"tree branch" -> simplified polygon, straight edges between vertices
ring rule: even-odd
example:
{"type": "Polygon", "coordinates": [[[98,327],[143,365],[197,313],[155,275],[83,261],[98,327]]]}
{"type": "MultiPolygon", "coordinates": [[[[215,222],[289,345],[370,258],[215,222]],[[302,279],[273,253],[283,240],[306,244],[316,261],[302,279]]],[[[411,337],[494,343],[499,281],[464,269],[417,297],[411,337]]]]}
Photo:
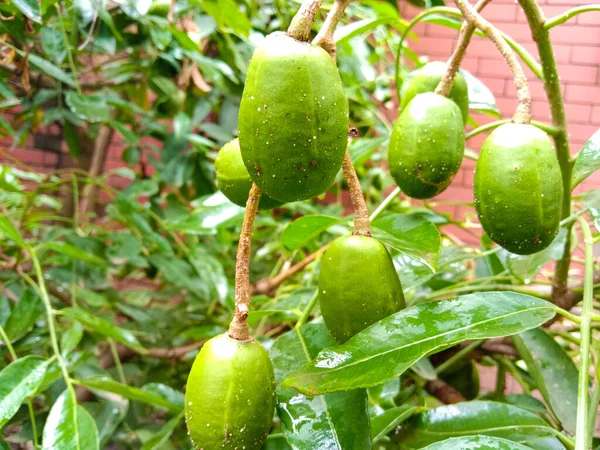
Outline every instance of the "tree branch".
{"type": "Polygon", "coordinates": [[[311,29],[317,12],[320,8],[324,0],[305,0],[296,14],[293,18],[286,34],[297,40],[306,42],[310,40],[311,29]]]}
{"type": "Polygon", "coordinates": [[[322,26],[312,43],[325,49],[332,57],[335,62],[336,56],[336,44],[333,35],[337,25],[343,16],[346,8],[350,4],[351,0],[335,0],[333,5],[322,26]]]}
{"type": "Polygon", "coordinates": [[[362,189],[351,159],[350,152],[346,150],[342,166],[343,173],[349,188],[350,197],[355,214],[353,235],[370,236],[370,222],[369,215],[365,200],[362,193],[362,189]]]}
{"type": "Polygon", "coordinates": [[[447,404],[454,404],[462,402],[466,402],[468,400],[459,391],[444,381],[439,379],[435,379],[426,383],[425,388],[430,394],[439,399],[442,403],[447,404]]]}

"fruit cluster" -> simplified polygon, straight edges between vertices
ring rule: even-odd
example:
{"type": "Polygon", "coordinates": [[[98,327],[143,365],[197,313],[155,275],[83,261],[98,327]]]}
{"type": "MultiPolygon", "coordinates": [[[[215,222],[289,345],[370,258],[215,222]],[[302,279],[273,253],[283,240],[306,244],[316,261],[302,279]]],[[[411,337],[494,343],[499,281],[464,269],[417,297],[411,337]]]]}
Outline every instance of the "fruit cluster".
{"type": "MultiPolygon", "coordinates": [[[[233,202],[244,207],[253,182],[263,193],[259,205],[262,210],[277,207],[286,202],[310,199],[326,191],[332,184],[341,166],[346,150],[349,124],[348,107],[339,73],[329,54],[319,47],[277,32],[266,37],[251,59],[239,114],[239,138],[227,144],[219,151],[215,163],[218,187],[233,202]]],[[[558,231],[561,204],[561,175],[550,140],[544,132],[530,124],[506,124],[496,129],[485,141],[476,167],[474,193],[476,207],[482,226],[491,239],[512,252],[523,254],[536,252],[549,245],[558,231]]],[[[186,396],[186,418],[192,441],[198,449],[260,449],[271,425],[275,401],[274,374],[268,355],[261,345],[253,340],[239,341],[228,335],[221,335],[207,342],[195,360],[188,382],[186,396]]],[[[464,129],[469,107],[467,83],[460,73],[456,75],[448,98],[434,92],[446,70],[444,63],[435,62],[426,65],[408,82],[401,104],[402,110],[394,126],[389,145],[389,170],[399,187],[410,197],[424,199],[437,195],[447,188],[460,167],[465,148],[464,129]]],[[[353,235],[337,238],[323,255],[318,285],[321,314],[334,339],[341,344],[370,325],[405,307],[402,287],[390,255],[383,244],[370,236],[353,235]]]]}

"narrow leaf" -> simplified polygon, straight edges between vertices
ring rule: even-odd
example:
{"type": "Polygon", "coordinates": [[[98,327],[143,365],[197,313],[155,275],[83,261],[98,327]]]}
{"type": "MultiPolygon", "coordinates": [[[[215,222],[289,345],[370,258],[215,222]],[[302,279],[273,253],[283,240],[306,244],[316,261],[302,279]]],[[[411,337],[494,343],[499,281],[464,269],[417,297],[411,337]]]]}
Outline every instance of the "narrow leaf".
{"type": "Polygon", "coordinates": [[[372,30],[380,25],[396,22],[400,22],[399,17],[387,17],[371,18],[359,20],[337,28],[334,33],[334,40],[338,46],[339,45],[350,40],[354,37],[372,30]]]}
{"type": "Polygon", "coordinates": [[[303,247],[332,225],[339,223],[341,219],[334,217],[323,215],[311,215],[301,217],[287,225],[282,234],[282,244],[289,250],[297,250],[303,247]]]}
{"type": "Polygon", "coordinates": [[[149,440],[144,443],[141,450],[157,450],[161,448],[166,443],[173,432],[178,425],[181,421],[184,415],[184,411],[181,411],[180,413],[169,421],[149,440]]]}
{"type": "Polygon", "coordinates": [[[322,350],[314,361],[285,379],[284,386],[288,386],[310,395],[376,385],[400,375],[422,357],[468,339],[473,340],[513,335],[541,325],[555,315],[555,307],[551,303],[527,295],[509,292],[484,292],[436,302],[420,304],[406,309],[385,318],[357,334],[344,344],[322,350]]]}
{"type": "Polygon", "coordinates": [[[49,61],[37,55],[33,54],[29,54],[28,59],[31,64],[41,71],[50,76],[66,84],[71,87],[75,88],[75,82],[72,76],[61,69],[49,61]]]}
{"type": "Polygon", "coordinates": [[[12,4],[16,6],[23,14],[31,20],[37,23],[42,23],[42,16],[38,0],[12,0],[12,4]]]}
{"type": "Polygon", "coordinates": [[[94,254],[85,251],[73,245],[63,241],[49,241],[42,243],[41,247],[45,248],[88,263],[97,266],[103,267],[107,265],[107,261],[94,254]]]}
{"type": "Polygon", "coordinates": [[[578,155],[573,168],[572,181],[571,185],[573,189],[593,173],[600,168],[600,128],[592,136],[584,145],[578,155]]]}
{"type": "Polygon", "coordinates": [[[458,449],[481,450],[488,450],[492,449],[497,450],[531,450],[531,448],[515,442],[505,439],[479,435],[475,436],[469,436],[449,439],[427,446],[421,450],[454,450],[458,449]]]}
{"type": "Polygon", "coordinates": [[[501,117],[494,95],[488,87],[476,77],[464,69],[460,69],[467,82],[469,99],[469,108],[498,118],[501,117]]]}
{"type": "Polygon", "coordinates": [[[371,419],[371,433],[372,441],[375,442],[383,438],[418,411],[418,407],[407,405],[404,405],[392,408],[387,410],[382,414],[371,419]]]}
{"type": "Polygon", "coordinates": [[[26,246],[25,242],[19,232],[15,227],[7,216],[1,214],[0,219],[0,231],[14,241],[18,245],[22,248],[26,246]]]}
{"type": "Polygon", "coordinates": [[[16,341],[30,331],[37,319],[44,310],[44,304],[38,296],[33,290],[27,290],[23,294],[14,310],[13,310],[6,323],[5,327],[5,331],[11,342],[16,341]]]}
{"type": "Polygon", "coordinates": [[[57,29],[48,27],[42,27],[40,32],[42,47],[45,54],[54,60],[58,64],[62,63],[67,54],[67,48],[66,48],[62,33],[57,29]]]}

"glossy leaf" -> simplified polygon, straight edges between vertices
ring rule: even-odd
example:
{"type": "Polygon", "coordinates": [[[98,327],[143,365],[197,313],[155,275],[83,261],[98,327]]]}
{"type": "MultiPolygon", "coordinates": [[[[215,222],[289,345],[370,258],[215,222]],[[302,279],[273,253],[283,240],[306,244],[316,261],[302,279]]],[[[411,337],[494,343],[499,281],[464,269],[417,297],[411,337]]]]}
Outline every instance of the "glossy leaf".
{"type": "MultiPolygon", "coordinates": [[[[290,445],[296,450],[329,449],[352,449],[357,450],[370,449],[369,420],[367,410],[367,398],[365,390],[354,390],[314,397],[308,397],[297,392],[293,389],[278,386],[277,391],[278,400],[277,411],[282,423],[282,428],[290,445]]],[[[335,343],[324,324],[306,324],[299,329],[294,329],[279,337],[272,346],[270,354],[274,367],[276,380],[279,383],[295,370],[299,368],[317,354],[319,350],[335,343]]]]}
{"type": "Polygon", "coordinates": [[[467,71],[461,68],[461,72],[465,78],[468,86],[469,104],[470,109],[490,115],[499,118],[501,117],[495,98],[493,94],[488,87],[477,78],[467,71]]]}
{"type": "Polygon", "coordinates": [[[413,449],[420,449],[430,444],[442,441],[446,439],[474,435],[482,435],[502,438],[525,444],[532,439],[554,435],[554,430],[539,416],[511,405],[501,403],[484,401],[472,401],[442,406],[414,416],[404,424],[398,438],[403,446],[413,449]]]}
{"type": "Polygon", "coordinates": [[[118,327],[107,321],[83,309],[75,307],[69,307],[59,310],[61,314],[76,320],[85,326],[102,335],[113,339],[143,354],[148,353],[141,345],[136,337],[128,330],[118,327]]]}
{"type": "Polygon", "coordinates": [[[348,41],[354,37],[365,33],[372,30],[378,26],[400,21],[398,17],[388,16],[390,17],[385,17],[371,18],[359,20],[346,25],[341,26],[336,29],[333,37],[337,45],[348,41]]]}
{"type": "Polygon", "coordinates": [[[597,130],[592,136],[584,145],[578,155],[573,168],[572,179],[572,190],[593,173],[600,168],[600,130],[597,130]]]}
{"type": "Polygon", "coordinates": [[[530,374],[534,379],[546,402],[552,409],[562,424],[563,428],[573,434],[575,433],[577,415],[578,369],[571,358],[553,338],[541,329],[537,328],[525,332],[519,335],[513,336],[513,340],[519,352],[526,363],[530,374]]]}
{"type": "Polygon", "coordinates": [[[371,419],[371,437],[373,442],[377,441],[383,438],[395,429],[419,410],[419,407],[407,405],[403,405],[397,407],[391,408],[385,411],[380,415],[371,419]]]}
{"type": "Polygon", "coordinates": [[[103,376],[78,380],[77,379],[76,383],[90,389],[95,389],[113,393],[131,400],[139,401],[157,407],[166,408],[177,413],[181,411],[182,406],[167,400],[162,396],[134,387],[123,384],[116,381],[108,377],[103,376]]]}
{"type": "Polygon", "coordinates": [[[105,122],[110,120],[111,114],[111,107],[107,104],[106,97],[98,95],[89,95],[79,94],[74,91],[69,91],[66,96],[66,102],[73,113],[82,119],[92,122],[105,122]]]}
{"type": "Polygon", "coordinates": [[[282,234],[282,244],[289,250],[294,251],[302,248],[321,233],[333,225],[341,222],[340,218],[322,215],[312,215],[301,217],[287,225],[282,234]]]}
{"type": "Polygon", "coordinates": [[[428,446],[421,450],[454,450],[458,449],[481,450],[530,450],[532,448],[506,439],[477,435],[479,436],[468,436],[448,439],[428,446]]]}
{"type": "Polygon", "coordinates": [[[38,0],[12,0],[12,4],[16,6],[23,14],[31,20],[38,23],[42,23],[42,16],[38,0]]]}
{"type": "Polygon", "coordinates": [[[29,59],[30,64],[34,66],[39,70],[52,77],[66,84],[71,87],[75,88],[75,82],[72,76],[61,69],[57,66],[43,58],[37,55],[33,54],[29,54],[28,61],[29,59]]]}
{"type": "Polygon", "coordinates": [[[513,335],[541,325],[555,315],[555,307],[550,303],[531,296],[509,292],[484,292],[431,303],[425,303],[407,308],[376,323],[354,336],[342,345],[325,349],[309,364],[286,379],[283,385],[295,388],[301,392],[311,395],[348,389],[373,386],[391,379],[401,374],[422,357],[466,340],[474,340],[513,335]]]}
{"type": "Polygon", "coordinates": [[[172,283],[176,286],[187,290],[190,294],[194,294],[203,297],[208,297],[210,294],[209,286],[199,277],[195,270],[187,261],[164,255],[151,255],[148,259],[154,266],[160,270],[165,279],[172,283]]]}
{"type": "Polygon", "coordinates": [[[42,441],[42,450],[94,450],[99,449],[98,431],[95,422],[88,412],[81,406],[77,404],[74,391],[67,389],[58,397],[51,409],[44,426],[42,441]]]}
{"type": "Polygon", "coordinates": [[[4,215],[0,215],[0,232],[12,239],[15,243],[21,247],[25,247],[26,245],[22,237],[9,218],[4,215]]]}
{"type": "Polygon", "coordinates": [[[185,412],[181,411],[181,412],[170,420],[150,439],[143,444],[141,450],[157,450],[161,448],[168,440],[171,435],[175,429],[179,424],[183,418],[185,412]]]}
{"type": "Polygon", "coordinates": [[[72,352],[82,339],[84,330],[80,322],[74,321],[69,327],[61,336],[60,344],[60,348],[62,353],[65,357],[71,352],[72,352]]]}
{"type": "Polygon", "coordinates": [[[372,221],[372,236],[389,245],[399,251],[434,269],[440,256],[441,248],[441,241],[439,232],[435,226],[425,218],[416,215],[402,214],[392,214],[372,221]]]}
{"type": "Polygon", "coordinates": [[[85,251],[76,246],[63,241],[48,241],[41,244],[41,247],[63,254],[72,258],[76,259],[101,267],[106,266],[107,261],[94,254],[85,251]]]}
{"type": "Polygon", "coordinates": [[[11,341],[13,342],[24,336],[28,332],[32,329],[33,325],[40,315],[45,310],[43,302],[33,290],[26,290],[9,317],[5,325],[5,332],[11,341]]]}
{"type": "Polygon", "coordinates": [[[42,27],[40,31],[41,42],[44,53],[54,60],[58,64],[62,63],[66,56],[67,52],[62,33],[57,28],[42,27]]]}
{"type": "Polygon", "coordinates": [[[44,380],[47,364],[42,358],[35,356],[29,355],[14,361],[4,368],[0,373],[0,429],[12,418],[26,399],[34,394],[44,380]]]}

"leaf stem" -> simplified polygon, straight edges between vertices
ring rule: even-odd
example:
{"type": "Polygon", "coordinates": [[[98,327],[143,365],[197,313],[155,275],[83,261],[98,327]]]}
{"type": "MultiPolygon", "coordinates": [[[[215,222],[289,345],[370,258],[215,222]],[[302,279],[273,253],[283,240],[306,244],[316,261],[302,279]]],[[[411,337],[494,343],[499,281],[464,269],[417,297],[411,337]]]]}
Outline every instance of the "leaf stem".
{"type": "Polygon", "coordinates": [[[369,218],[371,222],[376,219],[399,194],[400,194],[401,190],[399,187],[396,187],[380,204],[370,216],[369,218]]]}
{"type": "MultiPolygon", "coordinates": [[[[511,123],[511,119],[504,119],[491,122],[474,129],[465,135],[465,140],[470,139],[475,136],[500,126],[507,123],[511,123]]],[[[531,124],[535,126],[550,135],[555,136],[560,131],[551,125],[536,121],[531,121],[531,124]]]]}
{"type": "Polygon", "coordinates": [[[64,18],[62,12],[60,4],[55,8],[60,19],[61,31],[65,45],[67,50],[67,54],[70,68],[73,75],[73,79],[74,83],[77,93],[81,95],[82,91],[78,79],[78,75],[76,69],[72,51],[71,45],[69,45],[69,40],[66,31],[64,22],[64,18]]]}
{"type": "Polygon", "coordinates": [[[321,28],[312,43],[325,49],[332,57],[335,62],[336,56],[336,44],[333,35],[337,25],[343,16],[345,11],[351,0],[334,0],[334,3],[325,20],[321,28]]]}
{"type": "Polygon", "coordinates": [[[476,340],[460,350],[447,360],[445,361],[435,368],[435,371],[438,376],[443,373],[451,367],[465,356],[478,347],[485,341],[483,340],[476,340]]]}
{"type": "Polygon", "coordinates": [[[365,200],[363,196],[361,185],[352,162],[350,154],[348,150],[346,151],[342,165],[343,173],[349,188],[350,197],[355,213],[353,234],[361,236],[371,236],[369,215],[365,200]]]}
{"type": "Polygon", "coordinates": [[[547,20],[544,24],[544,28],[548,30],[556,26],[564,23],[574,17],[580,14],[585,12],[596,11],[600,11],[600,7],[599,3],[594,5],[588,5],[576,7],[569,10],[564,13],[547,20]]]}
{"type": "Polygon", "coordinates": [[[310,317],[312,311],[316,305],[317,301],[318,303],[319,295],[318,288],[317,288],[314,295],[313,296],[307,305],[302,315],[297,322],[294,328],[298,328],[302,326],[307,322],[310,317]]]}
{"type": "Polygon", "coordinates": [[[286,34],[297,40],[306,42],[310,40],[310,36],[311,30],[315,17],[323,2],[323,0],[305,0],[296,14],[293,18],[286,34]]]}
{"type": "Polygon", "coordinates": [[[4,328],[0,324],[0,337],[5,344],[13,361],[17,360],[19,358],[18,357],[7,334],[6,333],[4,328]]]}
{"type": "Polygon", "coordinates": [[[108,338],[108,343],[115,365],[119,379],[120,383],[126,384],[126,379],[121,362],[115,343],[112,338],[108,338]]]}
{"type": "Polygon", "coordinates": [[[250,339],[247,318],[249,311],[250,297],[251,291],[249,270],[251,255],[252,232],[261,194],[260,190],[254,183],[250,190],[243,221],[236,258],[235,285],[235,306],[234,317],[229,328],[229,335],[234,339],[243,341],[250,339]]]}
{"type": "Polygon", "coordinates": [[[531,119],[530,107],[531,101],[527,80],[522,68],[512,50],[499,31],[489,22],[481,16],[467,0],[455,0],[456,5],[461,11],[467,21],[476,25],[495,45],[503,56],[510,68],[513,75],[514,81],[517,91],[517,97],[518,105],[513,116],[514,123],[528,124],[531,119]]]}

